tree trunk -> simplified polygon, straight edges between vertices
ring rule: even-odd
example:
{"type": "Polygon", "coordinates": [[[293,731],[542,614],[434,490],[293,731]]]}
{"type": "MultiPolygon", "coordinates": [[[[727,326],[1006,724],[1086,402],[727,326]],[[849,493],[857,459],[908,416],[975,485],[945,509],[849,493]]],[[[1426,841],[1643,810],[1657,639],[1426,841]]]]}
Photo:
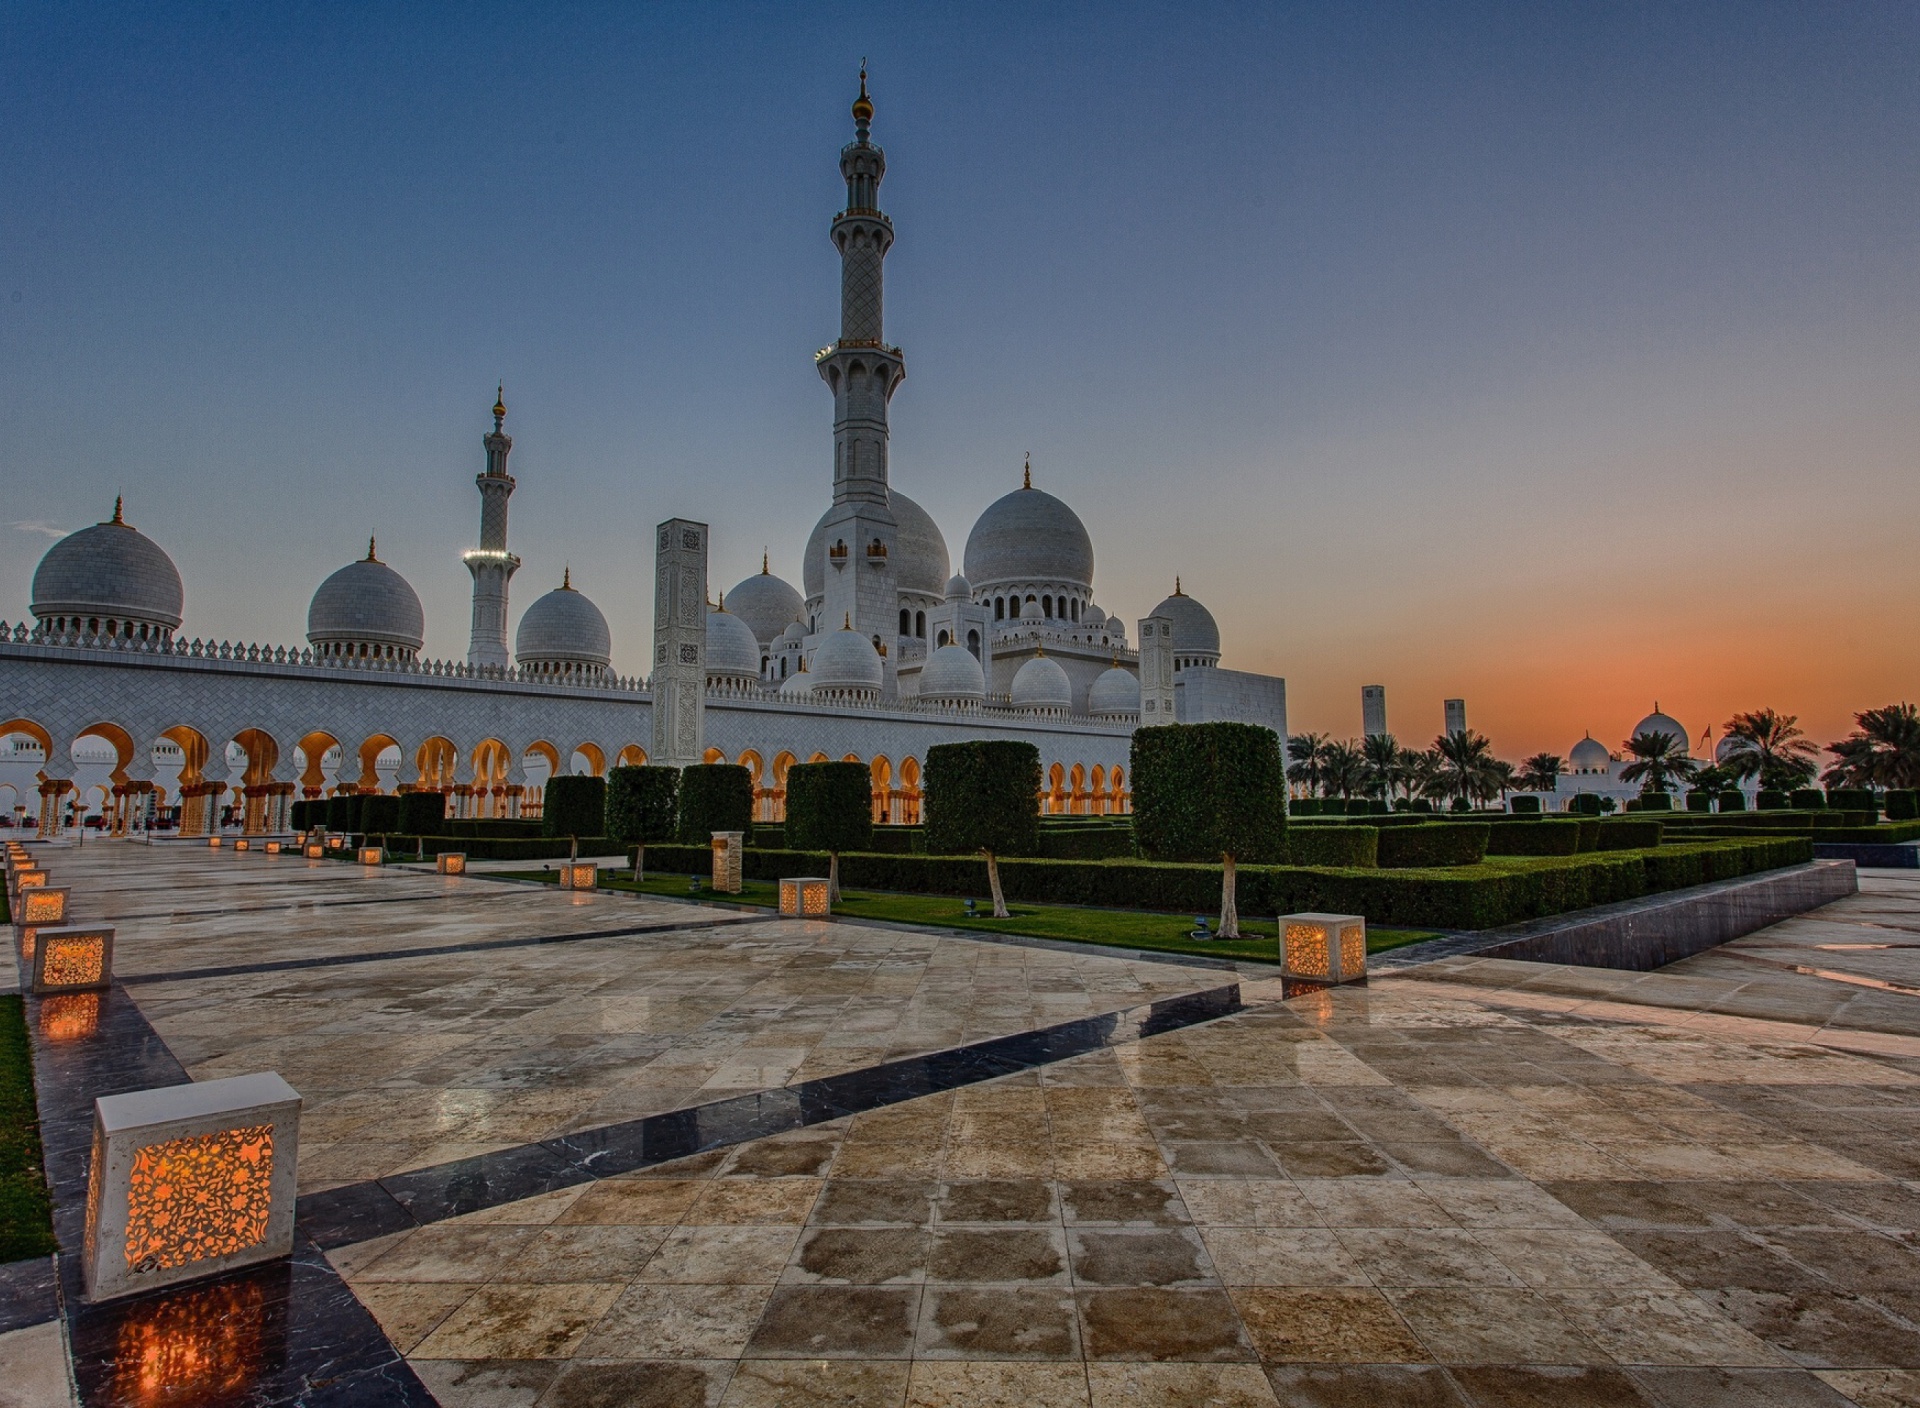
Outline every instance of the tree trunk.
{"type": "Polygon", "coordinates": [[[997,860],[993,852],[987,851],[985,855],[993,907],[993,918],[1006,918],[1010,917],[1004,898],[997,866],[997,860]]]}
{"type": "Polygon", "coordinates": [[[838,851],[830,851],[829,856],[829,874],[828,878],[830,906],[840,904],[841,896],[838,875],[838,851]]]}
{"type": "Polygon", "coordinates": [[[635,884],[642,883],[644,878],[644,843],[637,843],[636,849],[633,879],[635,884]]]}
{"type": "Polygon", "coordinates": [[[577,861],[577,836],[570,836],[570,861],[577,861]]]}
{"type": "Polygon", "coordinates": [[[1217,936],[1222,939],[1240,939],[1241,935],[1238,924],[1236,857],[1228,852],[1223,857],[1223,877],[1222,904],[1217,936]]]}

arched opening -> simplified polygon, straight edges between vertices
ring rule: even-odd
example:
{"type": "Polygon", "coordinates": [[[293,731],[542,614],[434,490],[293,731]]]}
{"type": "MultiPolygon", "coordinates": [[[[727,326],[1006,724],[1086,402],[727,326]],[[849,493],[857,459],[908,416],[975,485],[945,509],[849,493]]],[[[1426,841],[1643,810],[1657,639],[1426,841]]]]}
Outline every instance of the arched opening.
{"type": "Polygon", "coordinates": [[[1065,810],[1066,792],[1066,774],[1062,764],[1054,763],[1050,768],[1048,774],[1048,791],[1043,811],[1049,814],[1060,814],[1065,810]]]}
{"type": "Polygon", "coordinates": [[[975,630],[968,630],[967,649],[978,659],[981,653],[981,641],[979,632],[975,630]]]}
{"type": "Polygon", "coordinates": [[[737,760],[738,764],[747,768],[753,793],[753,809],[751,815],[756,822],[771,822],[771,789],[763,785],[764,761],[756,751],[750,749],[743,752],[737,760]]]}
{"type": "Polygon", "coordinates": [[[716,747],[708,747],[703,754],[703,762],[709,765],[726,762],[725,753],[716,747]]]}
{"type": "Polygon", "coordinates": [[[253,836],[282,833],[290,828],[290,809],[296,784],[278,781],[273,777],[281,755],[277,741],[262,729],[248,728],[235,735],[229,748],[239,750],[244,760],[238,787],[237,818],[245,835],[253,836]]]}
{"type": "Polygon", "coordinates": [[[415,762],[418,778],[414,786],[418,790],[448,793],[453,789],[459,751],[451,741],[440,735],[425,740],[416,751],[415,762]]]}
{"type": "Polygon", "coordinates": [[[1019,619],[1021,614],[1020,608],[1021,604],[1017,595],[1008,598],[1008,619],[1019,619]]]}
{"type": "Polygon", "coordinates": [[[904,637],[912,633],[911,611],[903,607],[899,613],[899,634],[904,637]]]}
{"type": "Polygon", "coordinates": [[[518,810],[520,788],[514,788],[510,796],[507,776],[512,764],[512,755],[506,745],[498,738],[489,738],[477,745],[472,756],[473,781],[469,784],[456,784],[454,797],[463,817],[488,819],[508,817],[518,810]]]}
{"type": "Polygon", "coordinates": [[[891,788],[891,764],[885,756],[875,756],[870,765],[875,824],[889,824],[895,821],[891,788]]]}
{"type": "Polygon", "coordinates": [[[1125,782],[1124,769],[1117,766],[1112,770],[1110,781],[1110,789],[1112,796],[1112,810],[1116,813],[1125,813],[1130,811],[1130,797],[1125,791],[1125,782]]]}
{"type": "MultiPolygon", "coordinates": [[[[809,757],[809,762],[817,763],[830,761],[829,757],[823,752],[816,752],[809,757]]],[[[852,758],[851,761],[858,761],[858,758],[852,758]]]]}
{"type": "Polygon", "coordinates": [[[164,731],[162,736],[178,746],[182,755],[177,787],[179,809],[176,823],[181,834],[187,836],[209,836],[218,817],[218,798],[226,789],[226,783],[206,781],[203,771],[210,755],[210,747],[206,738],[190,726],[178,725],[164,731]]]}
{"type": "Polygon", "coordinates": [[[605,762],[605,753],[598,745],[591,742],[583,742],[576,747],[570,758],[570,769],[575,775],[604,776],[606,771],[605,762]]]}
{"type": "Polygon", "coordinates": [[[521,787],[519,814],[523,819],[538,818],[542,812],[545,784],[561,770],[559,749],[551,742],[540,740],[528,746],[522,753],[521,768],[524,780],[521,787]]]}
{"type": "Polygon", "coordinates": [[[1089,799],[1086,786],[1086,772],[1083,764],[1076,763],[1071,769],[1069,781],[1070,790],[1069,811],[1075,815],[1085,815],[1089,813],[1089,799]]]}
{"type": "Polygon", "coordinates": [[[949,632],[944,628],[940,628],[937,633],[936,640],[936,648],[944,648],[949,642],[949,632]]]}
{"type": "Polygon", "coordinates": [[[900,769],[899,812],[901,825],[917,825],[921,823],[921,811],[923,796],[921,788],[921,767],[916,759],[910,756],[902,760],[900,769]]]}
{"type": "Polygon", "coordinates": [[[1054,598],[1050,595],[1043,595],[1041,603],[1043,616],[1048,619],[1052,619],[1054,615],[1054,598]]]}
{"type": "Polygon", "coordinates": [[[924,611],[917,611],[915,615],[915,624],[914,635],[921,640],[926,638],[926,617],[924,611]]]}
{"type": "Polygon", "coordinates": [[[396,778],[401,756],[397,739],[383,732],[366,738],[359,747],[358,754],[361,764],[361,772],[356,784],[358,791],[363,794],[378,794],[391,789],[390,779],[396,778]],[[385,780],[381,775],[383,769],[387,775],[385,780]]]}
{"type": "Polygon", "coordinates": [[[773,785],[771,791],[769,819],[777,823],[784,822],[786,816],[787,780],[788,772],[797,760],[791,752],[783,751],[774,758],[771,773],[773,785]]]}
{"type": "Polygon", "coordinates": [[[645,749],[636,744],[627,744],[620,750],[617,760],[617,766],[643,766],[647,764],[648,755],[645,749]]]}
{"type": "Polygon", "coordinates": [[[1103,765],[1095,764],[1091,771],[1091,801],[1093,814],[1104,815],[1109,813],[1109,798],[1106,788],[1106,771],[1103,765]]]}

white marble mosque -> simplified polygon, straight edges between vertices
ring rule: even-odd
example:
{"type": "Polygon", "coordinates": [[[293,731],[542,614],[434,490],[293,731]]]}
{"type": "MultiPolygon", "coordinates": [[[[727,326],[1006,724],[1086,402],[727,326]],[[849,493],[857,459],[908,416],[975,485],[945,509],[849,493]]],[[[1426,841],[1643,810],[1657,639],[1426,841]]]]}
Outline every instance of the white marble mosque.
{"type": "Polygon", "coordinates": [[[1214,616],[1179,586],[1129,629],[1096,601],[1093,540],[1071,506],[1033,484],[1033,469],[974,521],[957,573],[941,528],[889,478],[889,403],[906,376],[903,352],[883,338],[883,271],[894,228],[877,203],[886,157],[869,138],[873,110],[863,72],[853,139],[839,156],[848,201],[830,228],[842,265],[842,327],[815,363],[835,402],[832,499],[807,540],[799,588],[765,570],[709,596],[703,524],[697,558],[668,560],[664,525],[651,678],[616,676],[607,619],[569,575],[523,610],[509,649],[510,584],[521,560],[508,549],[509,453],[502,395],[483,445],[481,545],[462,555],[474,587],[469,648],[464,662],[424,660],[425,618],[418,595],[372,543],[313,593],[302,647],[189,640],[183,582],[168,553],[130,524],[118,500],[110,519],[63,538],[46,553],[34,577],[30,623],[0,628],[5,683],[0,712],[0,807],[56,829],[81,807],[123,827],[177,804],[188,834],[205,833],[227,806],[255,833],[281,829],[290,800],[337,790],[440,789],[464,815],[522,815],[555,770],[601,771],[622,761],[741,761],[753,771],[763,818],[783,816],[785,770],[793,761],[845,756],[873,768],[877,819],[915,821],[925,747],[968,737],[1019,736],[1041,746],[1048,811],[1093,814],[1126,811],[1128,738],[1135,727],[1169,720],[1244,719],[1286,732],[1284,680],[1225,669],[1214,616]],[[668,597],[679,600],[696,573],[706,629],[669,651],[668,597]],[[669,680],[696,717],[664,738],[654,702],[669,680]]]}

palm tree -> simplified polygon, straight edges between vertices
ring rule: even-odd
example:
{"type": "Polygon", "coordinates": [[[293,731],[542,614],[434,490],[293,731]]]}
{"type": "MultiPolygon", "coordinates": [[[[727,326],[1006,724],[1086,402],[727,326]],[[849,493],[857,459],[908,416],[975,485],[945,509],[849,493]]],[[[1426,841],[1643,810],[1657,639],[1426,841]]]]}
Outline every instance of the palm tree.
{"type": "Polygon", "coordinates": [[[1480,778],[1480,800],[1490,802],[1497,796],[1504,803],[1507,792],[1517,785],[1517,770],[1514,764],[1505,760],[1491,759],[1480,778]]]}
{"type": "Polygon", "coordinates": [[[1698,765],[1686,754],[1684,741],[1670,733],[1655,731],[1648,733],[1638,733],[1626,741],[1625,748],[1635,758],[1618,774],[1623,782],[1642,781],[1642,793],[1668,793],[1670,783],[1693,778],[1699,771],[1698,765]]]}
{"type": "Polygon", "coordinates": [[[1434,748],[1441,762],[1438,780],[1443,790],[1443,795],[1469,802],[1477,795],[1491,795],[1499,786],[1498,782],[1490,782],[1494,775],[1490,739],[1472,730],[1461,730],[1436,737],[1434,748]]]}
{"type": "Polygon", "coordinates": [[[1320,791],[1323,780],[1323,755],[1328,742],[1326,735],[1317,733],[1306,733],[1290,737],[1287,742],[1287,754],[1289,761],[1287,775],[1289,782],[1305,785],[1311,793],[1320,791]]]}
{"type": "Polygon", "coordinates": [[[1722,765],[1734,776],[1744,781],[1757,778],[1760,789],[1784,791],[1809,780],[1815,773],[1814,755],[1819,751],[1797,726],[1797,716],[1780,714],[1769,708],[1736,714],[1724,727],[1722,765]]]}
{"type": "Polygon", "coordinates": [[[1408,778],[1407,753],[1391,734],[1368,735],[1362,742],[1362,755],[1367,771],[1367,790],[1391,803],[1396,789],[1406,784],[1408,778]]]}
{"type": "Polygon", "coordinates": [[[1829,750],[1841,759],[1824,773],[1823,780],[1856,787],[1880,787],[1906,789],[1920,787],[1920,709],[1905,702],[1856,713],[1857,730],[1847,738],[1829,745],[1829,750]]]}
{"type": "Polygon", "coordinates": [[[1367,776],[1366,761],[1361,748],[1351,741],[1333,741],[1326,744],[1322,754],[1322,782],[1325,795],[1337,795],[1344,799],[1363,789],[1367,776]]]}
{"type": "Polygon", "coordinates": [[[1421,797],[1433,800],[1443,800],[1448,794],[1447,772],[1445,760],[1436,748],[1431,748],[1414,754],[1411,767],[1412,780],[1411,790],[1417,792],[1421,797]]]}
{"type": "Polygon", "coordinates": [[[1561,757],[1554,753],[1542,752],[1523,759],[1519,774],[1519,783],[1523,790],[1556,793],[1558,779],[1565,766],[1561,757]]]}

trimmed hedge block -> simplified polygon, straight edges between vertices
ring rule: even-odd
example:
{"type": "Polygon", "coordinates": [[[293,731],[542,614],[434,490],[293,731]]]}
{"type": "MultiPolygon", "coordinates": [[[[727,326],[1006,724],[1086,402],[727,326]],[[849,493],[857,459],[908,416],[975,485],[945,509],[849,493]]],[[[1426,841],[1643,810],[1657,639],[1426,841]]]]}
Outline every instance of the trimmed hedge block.
{"type": "Polygon", "coordinates": [[[1517,796],[1511,799],[1509,806],[1512,815],[1539,815],[1542,811],[1541,799],[1536,796],[1517,796]]]}
{"type": "Polygon", "coordinates": [[[1826,808],[1828,804],[1826,794],[1817,788],[1797,788],[1789,792],[1789,801],[1792,808],[1798,810],[1820,810],[1826,808]]]}
{"type": "Polygon", "coordinates": [[[1884,794],[1885,816],[1890,821],[1903,821],[1920,819],[1920,792],[1912,789],[1891,789],[1884,794]]]}
{"type": "Polygon", "coordinates": [[[1601,798],[1595,793],[1579,793],[1569,798],[1567,811],[1578,814],[1597,817],[1602,813],[1601,798]]]}
{"type": "Polygon", "coordinates": [[[1829,788],[1826,794],[1827,806],[1834,809],[1865,812],[1870,816],[1878,816],[1878,801],[1872,789],[1843,789],[1829,788]]]}
{"type": "Polygon", "coordinates": [[[1483,860],[1487,853],[1492,827],[1484,822],[1443,822],[1381,830],[1378,850],[1378,863],[1383,868],[1429,868],[1474,865],[1483,860]]]}
{"type": "Polygon", "coordinates": [[[714,831],[748,831],[752,826],[753,792],[751,774],[745,766],[734,764],[701,764],[682,769],[679,786],[679,841],[684,844],[708,847],[714,831]]]}
{"type": "Polygon", "coordinates": [[[1737,790],[1729,790],[1719,793],[1718,800],[1719,813],[1744,813],[1748,810],[1745,794],[1737,790]]]}
{"type": "Polygon", "coordinates": [[[836,852],[873,849],[873,779],[864,763],[825,762],[791,765],[787,775],[787,816],[785,827],[788,843],[797,850],[836,852]]]}
{"type": "Polygon", "coordinates": [[[1285,774],[1279,740],[1273,729],[1242,723],[1222,722],[1140,728],[1133,733],[1130,756],[1135,836],[1142,853],[1157,859],[1201,861],[1232,854],[1238,863],[1266,862],[1284,854],[1286,837],[1285,774]]]}
{"type": "Polygon", "coordinates": [[[680,770],[671,767],[625,765],[612,769],[608,778],[604,811],[605,831],[622,848],[635,844],[651,845],[676,839],[678,832],[680,770]]]}
{"type": "MultiPolygon", "coordinates": [[[[1037,746],[1017,740],[983,740],[933,746],[928,749],[924,777],[925,838],[928,851],[967,856],[989,851],[997,857],[1034,854],[1038,847],[1038,797],[1041,785],[1041,767],[1037,746]]],[[[1134,785],[1137,807],[1140,782],[1135,772],[1134,785]]],[[[986,893],[984,881],[978,892],[986,893]]]]}
{"type": "Polygon", "coordinates": [[[399,813],[393,829],[399,832],[417,835],[438,835],[445,820],[446,796],[437,790],[407,792],[400,797],[399,813]]]}
{"type": "Polygon", "coordinates": [[[1768,789],[1760,789],[1756,795],[1756,810],[1761,811],[1781,811],[1790,809],[1792,804],[1786,792],[1768,789]]]}
{"type": "Polygon", "coordinates": [[[1665,821],[1620,818],[1602,821],[1597,825],[1595,849],[1601,852],[1659,847],[1666,829],[1665,821]]]}
{"type": "Polygon", "coordinates": [[[1515,856],[1570,856],[1580,852],[1581,824],[1578,820],[1543,820],[1509,823],[1491,827],[1485,854],[1515,856]]]}
{"type": "Polygon", "coordinates": [[[544,788],[540,833],[546,838],[600,836],[606,833],[606,780],[600,777],[562,774],[550,778],[544,788]]]}
{"type": "Polygon", "coordinates": [[[401,797],[395,795],[369,795],[362,799],[361,816],[358,829],[364,832],[388,832],[400,830],[401,797]]]}
{"type": "Polygon", "coordinates": [[[1370,826],[1316,826],[1290,829],[1286,843],[1287,861],[1294,866],[1357,868],[1377,868],[1380,830],[1370,826]]]}

